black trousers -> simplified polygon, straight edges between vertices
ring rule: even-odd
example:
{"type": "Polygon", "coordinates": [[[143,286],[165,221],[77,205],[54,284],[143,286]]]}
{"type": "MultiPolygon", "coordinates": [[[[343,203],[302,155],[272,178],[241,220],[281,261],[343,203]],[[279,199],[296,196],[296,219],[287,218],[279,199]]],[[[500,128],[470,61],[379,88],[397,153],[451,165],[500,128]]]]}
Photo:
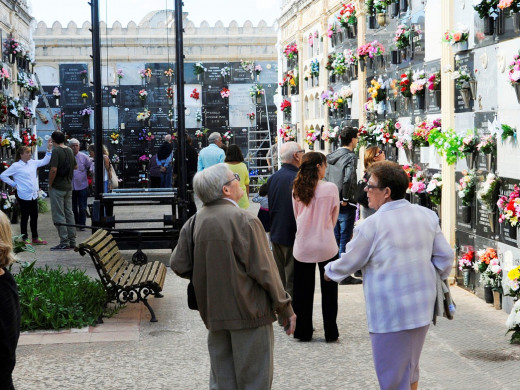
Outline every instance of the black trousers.
{"type": "MultiPolygon", "coordinates": [[[[293,337],[305,341],[311,340],[313,333],[312,317],[313,311],[313,302],[315,286],[315,273],[316,263],[308,263],[300,262],[296,258],[294,262],[293,307],[294,311],[297,316],[295,333],[293,337]]],[[[338,284],[333,281],[325,281],[324,276],[324,268],[330,261],[335,260],[337,256],[334,258],[318,263],[322,301],[322,314],[326,341],[332,341],[337,339],[339,335],[336,321],[338,309],[338,284]]]]}
{"type": "Polygon", "coordinates": [[[30,217],[30,226],[33,240],[38,238],[37,224],[38,216],[38,208],[37,199],[31,200],[30,201],[21,199],[19,197],[17,198],[20,208],[20,212],[21,216],[20,223],[21,232],[24,240],[28,238],[27,226],[30,217]]]}

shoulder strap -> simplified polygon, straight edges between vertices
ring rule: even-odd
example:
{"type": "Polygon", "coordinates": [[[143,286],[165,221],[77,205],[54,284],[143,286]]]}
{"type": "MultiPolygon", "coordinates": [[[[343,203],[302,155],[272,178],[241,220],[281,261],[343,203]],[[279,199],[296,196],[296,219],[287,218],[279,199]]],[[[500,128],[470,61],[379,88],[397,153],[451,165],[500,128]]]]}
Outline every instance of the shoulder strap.
{"type": "Polygon", "coordinates": [[[194,263],[194,245],[195,247],[194,238],[194,232],[196,217],[197,214],[195,212],[191,225],[191,251],[192,255],[191,259],[192,271],[190,277],[190,281],[192,280],[194,263]]]}

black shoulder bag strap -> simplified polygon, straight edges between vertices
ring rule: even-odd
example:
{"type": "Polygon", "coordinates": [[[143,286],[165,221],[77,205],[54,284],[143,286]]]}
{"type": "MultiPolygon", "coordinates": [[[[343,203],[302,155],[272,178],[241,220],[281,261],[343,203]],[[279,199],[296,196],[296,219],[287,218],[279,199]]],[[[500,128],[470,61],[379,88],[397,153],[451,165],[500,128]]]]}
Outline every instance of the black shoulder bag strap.
{"type": "Polygon", "coordinates": [[[194,260],[194,245],[195,247],[194,238],[194,232],[196,217],[197,214],[195,214],[192,221],[191,226],[191,260],[192,270],[190,276],[190,281],[187,288],[188,303],[188,307],[192,310],[198,310],[198,307],[194,287],[192,283],[193,274],[194,260]]]}

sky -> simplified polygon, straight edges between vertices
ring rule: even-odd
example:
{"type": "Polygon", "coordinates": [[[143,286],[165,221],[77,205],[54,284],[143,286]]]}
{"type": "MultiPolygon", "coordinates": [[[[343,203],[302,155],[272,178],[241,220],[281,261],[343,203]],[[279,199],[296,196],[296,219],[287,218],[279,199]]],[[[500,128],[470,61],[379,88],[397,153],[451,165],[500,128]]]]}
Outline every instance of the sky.
{"type": "MultiPolygon", "coordinates": [[[[240,26],[248,19],[255,25],[262,19],[269,25],[273,24],[280,13],[280,0],[184,0],[183,12],[188,12],[188,18],[198,26],[205,19],[211,26],[219,19],[227,26],[231,20],[236,20],[240,26]]],[[[38,22],[43,21],[50,27],[54,21],[58,21],[65,27],[70,21],[74,21],[79,26],[85,21],[90,21],[90,7],[87,0],[29,0],[33,16],[38,22]]],[[[114,21],[119,20],[124,27],[132,20],[138,23],[145,15],[154,10],[174,9],[175,0],[99,0],[100,20],[107,21],[108,26],[112,25],[114,21]]]]}

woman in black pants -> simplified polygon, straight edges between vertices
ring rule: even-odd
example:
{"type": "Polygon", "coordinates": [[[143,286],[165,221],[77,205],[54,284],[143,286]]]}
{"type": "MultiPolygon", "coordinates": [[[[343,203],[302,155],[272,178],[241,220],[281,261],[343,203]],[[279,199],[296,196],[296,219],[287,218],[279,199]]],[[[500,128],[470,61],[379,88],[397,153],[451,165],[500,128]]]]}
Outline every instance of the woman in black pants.
{"type": "Polygon", "coordinates": [[[20,146],[17,151],[14,163],[0,175],[0,179],[10,186],[16,191],[16,195],[20,208],[21,217],[20,221],[21,233],[26,244],[44,245],[48,243],[38,236],[37,226],[38,214],[38,204],[37,202],[39,189],[37,173],[38,168],[47,165],[50,161],[52,151],[52,140],[49,139],[46,156],[41,160],[33,160],[31,148],[26,146],[20,146]],[[27,227],[29,219],[32,236],[32,241],[29,241],[27,227]]]}

